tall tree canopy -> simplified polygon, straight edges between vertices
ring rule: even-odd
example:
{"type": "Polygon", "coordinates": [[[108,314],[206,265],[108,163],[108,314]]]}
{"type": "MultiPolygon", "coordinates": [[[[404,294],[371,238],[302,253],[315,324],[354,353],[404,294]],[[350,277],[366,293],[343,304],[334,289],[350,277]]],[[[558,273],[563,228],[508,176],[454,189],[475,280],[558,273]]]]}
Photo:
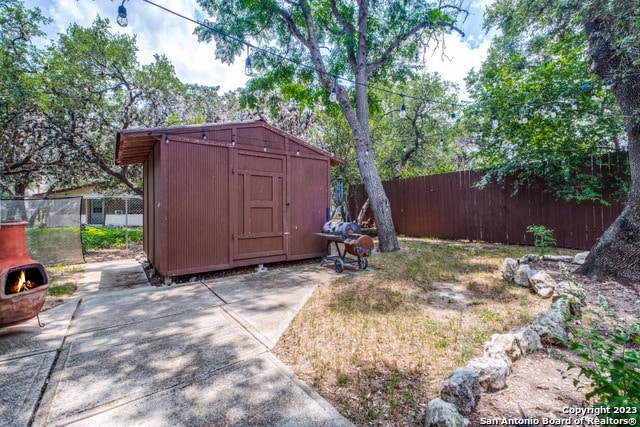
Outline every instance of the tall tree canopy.
{"type": "MultiPolygon", "coordinates": [[[[607,170],[618,176],[618,168],[611,166],[625,157],[611,154],[627,147],[620,110],[605,81],[588,72],[588,55],[584,31],[577,30],[556,38],[548,38],[544,31],[530,32],[516,36],[504,35],[494,38],[487,58],[478,72],[472,71],[467,78],[470,93],[476,101],[470,108],[470,129],[481,129],[476,166],[487,172],[484,182],[494,179],[501,181],[506,177],[516,177],[514,190],[544,182],[544,186],[560,198],[580,201],[601,199],[603,184],[620,185],[618,181],[606,175],[607,170]],[[608,167],[592,172],[586,170],[593,162],[606,163],[608,167]]],[[[620,194],[626,192],[626,183],[621,183],[620,194]]]]}
{"type": "Polygon", "coordinates": [[[0,6],[0,83],[0,170],[0,194],[22,195],[31,182],[40,180],[41,176],[40,172],[43,167],[54,169],[60,162],[64,154],[63,149],[51,150],[50,144],[45,136],[46,128],[42,120],[40,106],[44,94],[41,90],[43,65],[40,59],[42,53],[33,43],[33,39],[43,34],[38,27],[50,21],[37,10],[25,10],[21,2],[16,0],[8,0],[0,6]]]}
{"type": "Polygon", "coordinates": [[[400,79],[409,72],[417,52],[455,28],[456,16],[462,12],[461,2],[446,2],[432,3],[417,1],[344,0],[284,2],[273,0],[243,1],[197,0],[213,19],[196,30],[201,41],[215,41],[217,58],[230,63],[244,52],[247,45],[260,48],[252,52],[252,64],[255,69],[270,74],[275,79],[288,78],[299,85],[317,87],[316,80],[324,92],[324,101],[332,93],[351,130],[355,143],[357,164],[369,197],[378,229],[381,250],[390,251],[399,249],[389,206],[374,159],[370,128],[369,106],[372,83],[400,79]]]}
{"type": "Polygon", "coordinates": [[[29,185],[45,179],[50,189],[96,182],[105,183],[112,189],[127,187],[129,191],[142,194],[140,167],[118,166],[114,163],[114,135],[117,130],[130,127],[149,127],[181,123],[230,121],[236,119],[237,101],[233,95],[221,97],[215,88],[180,83],[172,64],[163,56],[157,55],[152,63],[142,65],[137,61],[136,38],[111,33],[109,21],[98,17],[88,29],[74,24],[44,48],[34,44],[34,39],[44,34],[38,28],[49,21],[39,9],[27,10],[21,0],[8,0],[0,3],[0,103],[0,193],[21,197],[29,185]]]}
{"type": "Polygon", "coordinates": [[[542,33],[549,38],[558,40],[573,32],[584,30],[587,46],[589,71],[608,83],[620,109],[626,133],[630,167],[630,183],[627,202],[622,213],[592,248],[589,256],[578,272],[594,277],[610,276],[636,281],[640,280],[640,57],[638,40],[640,36],[640,22],[637,18],[637,12],[640,8],[640,0],[621,1],[611,0],[496,0],[488,9],[486,15],[486,25],[498,27],[507,37],[518,38],[531,32],[542,33]]]}

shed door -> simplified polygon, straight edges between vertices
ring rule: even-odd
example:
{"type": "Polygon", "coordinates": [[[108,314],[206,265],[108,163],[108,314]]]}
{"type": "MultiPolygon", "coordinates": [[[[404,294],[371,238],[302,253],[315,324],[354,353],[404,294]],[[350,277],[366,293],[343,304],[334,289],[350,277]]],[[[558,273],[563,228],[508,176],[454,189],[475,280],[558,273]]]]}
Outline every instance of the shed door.
{"type": "Polygon", "coordinates": [[[243,259],[268,257],[286,254],[285,225],[285,158],[281,156],[239,151],[235,162],[234,175],[236,181],[238,214],[233,241],[234,247],[234,259],[238,260],[243,259]]]}

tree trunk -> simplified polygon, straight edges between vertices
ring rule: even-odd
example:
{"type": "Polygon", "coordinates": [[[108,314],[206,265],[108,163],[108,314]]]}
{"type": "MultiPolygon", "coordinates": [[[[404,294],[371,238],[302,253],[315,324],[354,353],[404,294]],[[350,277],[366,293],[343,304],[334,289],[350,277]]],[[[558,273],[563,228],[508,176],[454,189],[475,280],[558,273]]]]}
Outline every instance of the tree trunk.
{"type": "Polygon", "coordinates": [[[597,241],[583,265],[576,271],[593,279],[598,278],[610,277],[637,282],[640,281],[640,124],[638,120],[640,108],[640,66],[631,66],[632,60],[626,54],[616,50],[609,40],[614,40],[609,27],[612,23],[602,20],[594,20],[585,24],[589,47],[591,71],[612,83],[612,89],[623,114],[628,142],[628,148],[631,178],[627,203],[621,214],[597,241]]]}
{"type": "Polygon", "coordinates": [[[374,162],[374,155],[366,149],[364,153],[358,153],[357,157],[357,161],[363,181],[364,186],[367,193],[376,225],[379,242],[379,249],[383,252],[400,250],[392,218],[390,205],[382,184],[377,168],[374,162]]]}
{"type": "MultiPolygon", "coordinates": [[[[345,114],[351,126],[356,144],[356,157],[358,166],[369,201],[376,225],[379,242],[379,250],[383,252],[395,251],[400,250],[392,218],[390,205],[382,184],[379,172],[374,159],[369,128],[368,99],[368,80],[366,62],[363,52],[367,49],[362,45],[358,51],[359,62],[355,70],[356,83],[355,87],[356,97],[356,119],[349,120],[349,115],[345,114]]],[[[365,40],[361,38],[359,42],[363,44],[365,40]]],[[[363,6],[361,6],[361,14],[363,6]]]]}

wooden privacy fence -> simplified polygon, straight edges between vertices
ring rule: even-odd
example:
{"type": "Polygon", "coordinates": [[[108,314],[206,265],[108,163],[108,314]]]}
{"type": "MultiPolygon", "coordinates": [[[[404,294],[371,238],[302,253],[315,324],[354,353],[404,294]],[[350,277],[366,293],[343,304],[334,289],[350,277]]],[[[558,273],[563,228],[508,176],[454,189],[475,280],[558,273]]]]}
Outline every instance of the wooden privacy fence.
{"type": "MultiPolygon", "coordinates": [[[[483,176],[482,172],[465,171],[446,174],[386,181],[383,185],[390,202],[393,219],[397,233],[408,236],[476,240],[496,243],[533,245],[533,234],[525,232],[529,225],[542,225],[554,231],[558,247],[581,249],[590,249],[598,238],[619,215],[624,206],[609,193],[603,196],[611,205],[605,206],[598,202],[569,202],[555,199],[553,195],[536,188],[532,189],[521,188],[513,197],[511,181],[504,186],[492,183],[481,189],[473,187],[483,176]]],[[[351,217],[355,218],[366,199],[363,184],[351,188],[349,203],[351,217]]]]}

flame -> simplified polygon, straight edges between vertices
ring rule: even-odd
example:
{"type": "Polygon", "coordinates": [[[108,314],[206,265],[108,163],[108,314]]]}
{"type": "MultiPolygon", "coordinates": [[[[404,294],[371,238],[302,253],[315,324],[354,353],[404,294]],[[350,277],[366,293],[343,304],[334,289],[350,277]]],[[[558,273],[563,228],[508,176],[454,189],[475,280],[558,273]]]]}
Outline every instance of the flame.
{"type": "Polygon", "coordinates": [[[22,269],[17,281],[9,288],[9,293],[17,293],[25,291],[32,289],[38,285],[36,283],[26,279],[26,271],[22,269]]]}
{"type": "Polygon", "coordinates": [[[18,291],[16,292],[21,292],[22,290],[26,290],[26,274],[25,270],[22,270],[19,277],[17,284],[18,291]]]}

